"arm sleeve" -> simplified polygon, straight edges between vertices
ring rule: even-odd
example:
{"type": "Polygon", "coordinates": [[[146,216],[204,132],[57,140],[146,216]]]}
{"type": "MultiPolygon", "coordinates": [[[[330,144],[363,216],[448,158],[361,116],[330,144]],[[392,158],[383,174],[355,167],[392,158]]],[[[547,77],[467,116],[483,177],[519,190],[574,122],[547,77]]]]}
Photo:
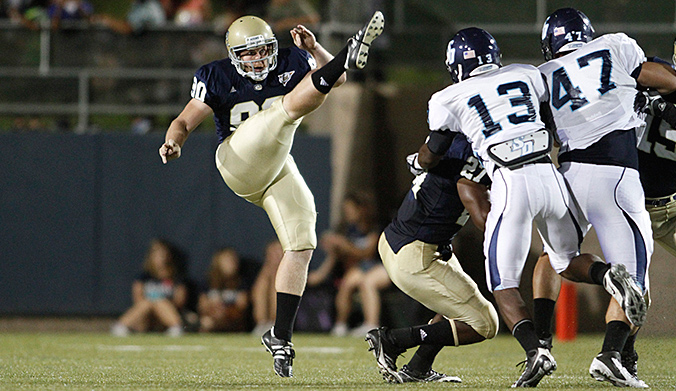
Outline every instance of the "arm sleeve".
{"type": "Polygon", "coordinates": [[[430,151],[436,155],[443,155],[448,149],[452,143],[457,134],[457,133],[449,131],[432,131],[430,134],[426,143],[430,151]]]}

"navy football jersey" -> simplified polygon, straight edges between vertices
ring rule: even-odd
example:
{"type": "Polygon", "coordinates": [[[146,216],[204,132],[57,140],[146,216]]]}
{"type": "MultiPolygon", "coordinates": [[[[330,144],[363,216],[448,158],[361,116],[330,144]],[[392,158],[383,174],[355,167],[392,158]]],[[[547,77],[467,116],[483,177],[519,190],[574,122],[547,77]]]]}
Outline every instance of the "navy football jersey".
{"type": "Polygon", "coordinates": [[[396,253],[404,246],[416,240],[428,243],[442,245],[448,244],[453,237],[467,221],[469,216],[458,194],[456,182],[462,177],[485,184],[489,183],[487,175],[477,159],[473,156],[471,146],[463,135],[457,135],[451,145],[438,165],[429,171],[417,176],[398,211],[397,215],[384,231],[387,240],[392,250],[396,253]]]}
{"type": "Polygon", "coordinates": [[[226,138],[244,121],[258,112],[269,108],[273,102],[292,90],[315,65],[314,60],[308,52],[294,46],[279,50],[277,67],[269,73],[263,81],[257,82],[240,75],[228,58],[215,61],[201,67],[195,72],[191,93],[191,97],[206,103],[214,112],[214,119],[220,143],[226,138]]]}
{"type": "Polygon", "coordinates": [[[670,126],[659,118],[648,116],[646,119],[647,126],[640,140],[638,151],[640,177],[646,198],[661,198],[676,193],[676,131],[672,130],[670,126]]]}

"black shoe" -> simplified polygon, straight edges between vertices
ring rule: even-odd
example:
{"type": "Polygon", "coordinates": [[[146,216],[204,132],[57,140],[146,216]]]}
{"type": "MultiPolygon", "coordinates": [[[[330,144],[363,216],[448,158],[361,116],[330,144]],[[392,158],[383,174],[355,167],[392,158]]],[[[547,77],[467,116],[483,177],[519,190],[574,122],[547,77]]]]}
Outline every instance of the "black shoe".
{"type": "Polygon", "coordinates": [[[293,345],[291,342],[272,336],[272,329],[266,332],[261,338],[261,342],[270,353],[272,354],[274,363],[273,367],[276,374],[282,377],[293,377],[292,366],[293,360],[295,357],[295,352],[292,347],[293,345]]]}
{"type": "Polygon", "coordinates": [[[633,278],[626,269],[625,265],[621,264],[615,264],[605,274],[603,280],[603,286],[621,306],[624,311],[627,318],[634,325],[640,327],[644,322],[646,317],[647,307],[642,291],[633,278]]]}
{"type": "Polygon", "coordinates": [[[460,383],[462,382],[460,378],[455,376],[450,376],[437,372],[432,369],[425,373],[416,372],[412,370],[405,364],[398,373],[403,383],[412,382],[447,382],[460,383]]]}
{"type": "Polygon", "coordinates": [[[369,351],[373,351],[375,357],[381,373],[386,380],[395,383],[402,383],[402,380],[397,370],[396,361],[398,356],[403,353],[406,349],[397,348],[394,344],[386,335],[387,327],[379,327],[381,328],[371,330],[367,332],[365,340],[369,343],[369,351]]]}
{"type": "Polygon", "coordinates": [[[637,367],[638,355],[636,351],[630,353],[622,351],[621,354],[621,362],[623,367],[633,376],[637,378],[637,367]]]}
{"type": "Polygon", "coordinates": [[[615,351],[599,353],[593,360],[590,367],[589,372],[592,377],[598,381],[606,381],[618,387],[648,388],[646,383],[634,376],[630,374],[628,370],[622,365],[620,353],[615,351]]]}
{"type": "Polygon", "coordinates": [[[525,362],[525,368],[522,374],[516,382],[512,386],[512,388],[519,387],[536,387],[543,377],[550,374],[558,368],[556,362],[551,354],[547,349],[541,347],[527,352],[527,358],[525,362]]]}
{"type": "Polygon", "coordinates": [[[544,348],[550,351],[550,353],[553,347],[553,336],[551,335],[548,337],[539,339],[540,347],[544,348]]]}
{"type": "Polygon", "coordinates": [[[348,40],[348,51],[345,66],[346,69],[363,69],[367,63],[370,45],[383,31],[384,27],[384,16],[380,11],[376,11],[368,23],[353,37],[348,40]]]}

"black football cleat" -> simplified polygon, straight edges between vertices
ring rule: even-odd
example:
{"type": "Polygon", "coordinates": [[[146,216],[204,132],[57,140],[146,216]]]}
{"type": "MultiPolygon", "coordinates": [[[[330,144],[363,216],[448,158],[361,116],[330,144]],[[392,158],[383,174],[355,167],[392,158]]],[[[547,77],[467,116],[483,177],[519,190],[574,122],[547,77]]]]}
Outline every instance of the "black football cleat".
{"type": "Polygon", "coordinates": [[[540,338],[539,341],[540,347],[544,348],[550,351],[550,353],[553,347],[553,335],[551,335],[548,337],[540,338]]]}
{"type": "Polygon", "coordinates": [[[385,327],[379,327],[381,328],[371,330],[367,333],[365,339],[369,345],[369,351],[372,351],[376,359],[380,372],[387,381],[394,383],[402,383],[402,380],[397,370],[396,361],[398,356],[406,350],[397,347],[390,341],[386,334],[387,328],[385,327]]]}
{"type": "Polygon", "coordinates": [[[642,291],[623,264],[614,264],[605,274],[603,280],[603,286],[621,306],[624,311],[626,316],[631,323],[638,327],[642,326],[646,318],[647,306],[642,291]]]}
{"type": "Polygon", "coordinates": [[[635,350],[632,352],[624,352],[626,351],[621,352],[621,361],[622,365],[632,376],[637,377],[637,373],[638,367],[637,368],[638,355],[635,350]]]}
{"type": "Polygon", "coordinates": [[[293,377],[292,367],[293,361],[295,357],[295,352],[293,349],[293,344],[288,341],[274,337],[270,329],[261,337],[261,342],[265,347],[273,356],[273,367],[276,374],[282,377],[293,377]]]}
{"type": "Polygon", "coordinates": [[[370,45],[376,38],[382,34],[384,27],[384,17],[381,11],[376,11],[370,20],[362,29],[358,31],[356,35],[348,40],[348,51],[346,61],[344,65],[345,69],[354,69],[359,70],[364,68],[367,63],[370,45]]]}
{"type": "Polygon", "coordinates": [[[557,365],[555,359],[547,349],[541,347],[527,352],[527,358],[525,362],[525,368],[522,374],[516,382],[512,386],[512,388],[521,387],[536,387],[543,377],[551,374],[557,369],[557,365]]]}
{"type": "Polygon", "coordinates": [[[440,373],[432,369],[424,373],[420,373],[412,370],[405,364],[399,372],[400,377],[402,383],[415,382],[444,382],[461,383],[462,381],[459,377],[455,376],[451,376],[440,373]]]}
{"type": "Polygon", "coordinates": [[[606,381],[618,387],[648,388],[647,384],[633,375],[622,365],[620,353],[615,351],[599,353],[592,361],[589,371],[590,375],[597,381],[606,381]]]}

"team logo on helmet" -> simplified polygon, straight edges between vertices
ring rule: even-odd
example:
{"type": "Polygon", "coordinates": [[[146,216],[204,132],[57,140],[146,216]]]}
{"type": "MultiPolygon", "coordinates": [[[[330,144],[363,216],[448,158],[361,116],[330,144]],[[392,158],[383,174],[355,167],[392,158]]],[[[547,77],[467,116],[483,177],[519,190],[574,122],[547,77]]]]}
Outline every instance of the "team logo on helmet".
{"type": "Polygon", "coordinates": [[[487,31],[473,27],[459,31],[450,41],[447,47],[446,58],[446,65],[454,82],[458,82],[470,77],[476,76],[497,69],[502,66],[500,50],[494,38],[487,31]]]}
{"type": "Polygon", "coordinates": [[[594,30],[589,20],[585,14],[573,8],[563,8],[554,12],[548,17],[543,26],[541,38],[541,49],[546,61],[553,59],[558,54],[565,53],[576,50],[593,39],[594,30]]]}

